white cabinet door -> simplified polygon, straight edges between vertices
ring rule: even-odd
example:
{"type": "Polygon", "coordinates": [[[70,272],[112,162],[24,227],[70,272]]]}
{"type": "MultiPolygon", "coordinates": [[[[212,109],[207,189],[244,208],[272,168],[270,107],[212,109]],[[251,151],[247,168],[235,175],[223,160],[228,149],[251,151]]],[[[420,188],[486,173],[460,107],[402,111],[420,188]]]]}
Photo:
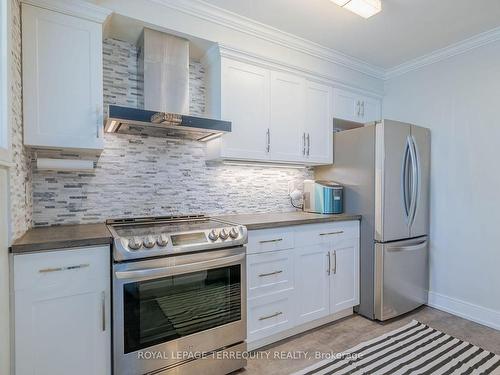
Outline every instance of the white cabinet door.
{"type": "Polygon", "coordinates": [[[345,90],[336,88],[334,89],[333,108],[333,117],[336,118],[356,122],[362,122],[361,109],[361,101],[358,94],[345,90]]]}
{"type": "Polygon", "coordinates": [[[28,5],[23,3],[22,12],[23,68],[23,102],[24,124],[24,141],[26,145],[37,147],[48,147],[86,149],[102,149],[103,115],[102,60],[102,24],[28,5]]]}
{"type": "Polygon", "coordinates": [[[332,131],[333,127],[332,102],[332,88],[323,84],[307,81],[305,93],[305,101],[306,105],[304,126],[305,138],[305,159],[311,162],[320,163],[333,163],[333,140],[332,131]]]}
{"type": "Polygon", "coordinates": [[[270,71],[259,67],[237,61],[223,59],[221,63],[221,118],[232,122],[232,131],[222,137],[222,145],[221,156],[225,158],[262,160],[268,159],[269,155],[267,149],[269,122],[270,71]]]}
{"type": "Polygon", "coordinates": [[[14,261],[15,341],[15,361],[16,375],[27,375],[40,374],[63,375],[70,373],[76,375],[100,374],[106,375],[111,373],[111,341],[109,255],[109,246],[101,247],[23,255],[15,255],[14,261]]]}
{"type": "Polygon", "coordinates": [[[363,122],[365,123],[377,121],[381,121],[381,101],[378,99],[367,97],[362,98],[362,104],[361,110],[362,108],[363,122]]]}
{"type": "Polygon", "coordinates": [[[330,313],[334,313],[355,306],[359,304],[359,238],[343,238],[333,241],[333,249],[331,252],[332,266],[330,308],[330,313]]]}
{"type": "Polygon", "coordinates": [[[295,249],[295,282],[297,317],[297,324],[305,323],[325,316],[329,314],[330,284],[330,276],[331,272],[329,269],[330,264],[329,253],[330,248],[328,244],[318,244],[295,249]]]}
{"type": "Polygon", "coordinates": [[[305,119],[305,80],[299,76],[278,72],[271,72],[271,95],[270,118],[270,145],[271,159],[277,161],[285,161],[290,162],[302,160],[303,156],[302,130],[305,119]]]}

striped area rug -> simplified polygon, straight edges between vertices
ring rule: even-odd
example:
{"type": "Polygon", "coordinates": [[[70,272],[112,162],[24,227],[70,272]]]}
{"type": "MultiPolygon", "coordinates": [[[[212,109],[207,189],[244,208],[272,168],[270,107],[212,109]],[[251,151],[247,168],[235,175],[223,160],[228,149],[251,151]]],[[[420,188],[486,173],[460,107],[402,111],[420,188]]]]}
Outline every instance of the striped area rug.
{"type": "Polygon", "coordinates": [[[344,353],[357,354],[358,358],[332,358],[318,363],[294,374],[299,375],[346,374],[354,375],[369,374],[392,374],[396,375],[409,374],[444,375],[457,374],[465,375],[492,374],[500,374],[500,356],[484,350],[467,342],[462,341],[414,320],[409,324],[372,340],[362,343],[344,353]]]}

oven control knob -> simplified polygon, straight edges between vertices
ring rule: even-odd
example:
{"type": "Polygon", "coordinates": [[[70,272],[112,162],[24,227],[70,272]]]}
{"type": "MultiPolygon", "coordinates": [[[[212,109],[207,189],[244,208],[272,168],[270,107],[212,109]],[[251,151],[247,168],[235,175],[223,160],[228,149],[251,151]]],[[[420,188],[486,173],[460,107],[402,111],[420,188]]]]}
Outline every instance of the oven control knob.
{"type": "Polygon", "coordinates": [[[238,228],[232,227],[229,233],[229,234],[232,239],[236,239],[237,238],[239,233],[237,229],[238,228]]]}
{"type": "Polygon", "coordinates": [[[226,240],[228,238],[229,234],[226,229],[223,229],[221,230],[219,235],[222,240],[226,240]]]}
{"type": "Polygon", "coordinates": [[[156,242],[157,242],[158,246],[163,247],[165,247],[167,245],[168,241],[168,236],[163,234],[159,236],[156,242]]]}
{"type": "Polygon", "coordinates": [[[143,242],[144,247],[149,249],[155,246],[156,242],[154,238],[151,236],[149,236],[145,238],[143,242]]]}
{"type": "Polygon", "coordinates": [[[130,238],[128,243],[128,247],[133,250],[139,250],[142,246],[142,241],[135,237],[131,238],[130,238]]]}
{"type": "Polygon", "coordinates": [[[214,229],[212,229],[209,234],[208,236],[211,241],[216,241],[218,239],[219,235],[219,233],[214,229]]]}

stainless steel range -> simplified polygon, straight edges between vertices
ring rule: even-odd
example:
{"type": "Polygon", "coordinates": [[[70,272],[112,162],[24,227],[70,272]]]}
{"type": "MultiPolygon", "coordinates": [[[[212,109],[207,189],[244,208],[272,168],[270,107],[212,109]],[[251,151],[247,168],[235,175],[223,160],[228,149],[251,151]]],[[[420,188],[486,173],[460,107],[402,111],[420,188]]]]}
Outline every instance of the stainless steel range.
{"type": "Polygon", "coordinates": [[[114,238],[113,247],[113,317],[114,374],[121,375],[161,374],[225,374],[245,366],[244,353],[246,349],[246,297],[245,246],[247,239],[247,229],[242,226],[203,216],[183,216],[109,220],[107,224],[114,238]]]}

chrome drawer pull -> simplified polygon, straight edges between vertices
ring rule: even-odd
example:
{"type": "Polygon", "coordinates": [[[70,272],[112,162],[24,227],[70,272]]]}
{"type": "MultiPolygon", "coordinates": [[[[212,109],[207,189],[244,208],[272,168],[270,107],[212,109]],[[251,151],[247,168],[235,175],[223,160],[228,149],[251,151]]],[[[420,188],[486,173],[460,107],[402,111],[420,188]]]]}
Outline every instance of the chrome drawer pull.
{"type": "Polygon", "coordinates": [[[277,238],[279,239],[266,240],[258,241],[262,244],[263,243],[270,243],[283,241],[283,239],[281,238],[277,238]]]}
{"type": "Polygon", "coordinates": [[[260,317],[259,319],[260,321],[269,319],[283,314],[283,312],[277,312],[273,314],[268,316],[260,317]]]}
{"type": "Polygon", "coordinates": [[[101,327],[103,332],[106,331],[106,293],[103,291],[101,294],[101,314],[102,312],[101,319],[101,327]]]}
{"type": "Polygon", "coordinates": [[[341,234],[345,232],[343,231],[337,231],[335,232],[330,232],[322,233],[318,234],[321,236],[332,235],[341,234]]]}
{"type": "Polygon", "coordinates": [[[78,269],[88,267],[91,265],[89,264],[78,264],[80,265],[75,265],[71,266],[54,268],[48,268],[39,270],[39,273],[45,273],[56,272],[61,271],[78,269]]]}
{"type": "Polygon", "coordinates": [[[284,271],[280,270],[277,270],[279,271],[276,271],[268,273],[264,273],[257,275],[260,277],[264,277],[273,275],[282,273],[284,271]]]}

